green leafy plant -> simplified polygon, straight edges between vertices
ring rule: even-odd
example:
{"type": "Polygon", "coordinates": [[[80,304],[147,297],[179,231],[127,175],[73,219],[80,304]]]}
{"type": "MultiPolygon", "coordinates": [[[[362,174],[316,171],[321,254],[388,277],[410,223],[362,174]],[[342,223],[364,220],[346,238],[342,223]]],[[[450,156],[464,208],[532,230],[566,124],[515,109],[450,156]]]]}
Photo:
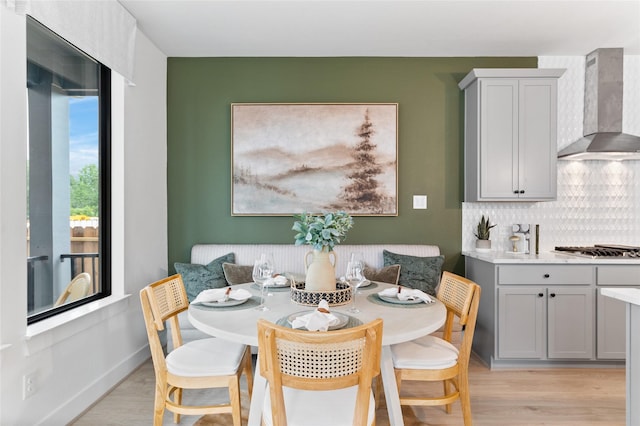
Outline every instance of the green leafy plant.
{"type": "Polygon", "coordinates": [[[477,226],[477,233],[473,234],[480,240],[489,240],[490,236],[490,232],[491,228],[495,227],[496,224],[490,226],[490,221],[488,215],[485,221],[484,214],[477,226]]]}
{"type": "Polygon", "coordinates": [[[298,233],[295,236],[295,245],[310,245],[316,250],[323,251],[332,251],[334,247],[345,239],[347,232],[353,227],[353,220],[351,216],[342,210],[334,213],[325,213],[321,215],[315,215],[308,213],[303,213],[293,217],[299,219],[294,222],[292,229],[298,233]]]}

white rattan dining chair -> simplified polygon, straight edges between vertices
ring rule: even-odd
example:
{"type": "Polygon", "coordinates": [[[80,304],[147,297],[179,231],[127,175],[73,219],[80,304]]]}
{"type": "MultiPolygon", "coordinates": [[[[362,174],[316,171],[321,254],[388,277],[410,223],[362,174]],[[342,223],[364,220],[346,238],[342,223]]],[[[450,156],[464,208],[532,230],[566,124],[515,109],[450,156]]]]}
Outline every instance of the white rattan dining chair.
{"type": "Polygon", "coordinates": [[[311,332],[286,328],[261,319],[258,323],[260,373],[266,378],[269,388],[263,405],[262,420],[265,426],[362,426],[375,424],[375,405],[371,387],[372,379],[379,374],[382,333],[382,319],[352,328],[325,332],[311,332]]]}
{"type": "Polygon", "coordinates": [[[54,304],[55,307],[83,298],[89,295],[91,288],[91,274],[83,272],[74,277],[67,286],[62,294],[58,298],[54,304]]]}
{"type": "Polygon", "coordinates": [[[461,403],[463,417],[465,426],[470,426],[472,422],[468,378],[468,368],[479,303],[481,289],[477,284],[470,280],[449,272],[444,272],[436,296],[448,309],[442,338],[431,335],[391,346],[392,355],[398,388],[400,392],[403,380],[418,381],[443,381],[444,395],[435,397],[404,397],[400,397],[401,405],[426,406],[445,405],[447,414],[451,412],[451,403],[458,399],[461,403]],[[463,328],[463,334],[459,348],[450,343],[455,317],[463,328]]]}
{"type": "Polygon", "coordinates": [[[231,413],[234,426],[241,426],[240,385],[241,373],[245,374],[250,397],[252,392],[253,380],[250,346],[215,338],[206,338],[190,342],[183,345],[178,320],[178,314],[188,309],[189,303],[181,276],[177,274],[148,285],[139,292],[156,377],[154,411],[154,426],[162,426],[165,408],[174,413],[174,423],[180,423],[180,415],[195,415],[231,413]],[[229,390],[229,403],[213,405],[193,406],[182,404],[183,389],[221,388],[226,386],[229,390]],[[158,333],[165,328],[165,321],[169,322],[174,349],[165,356],[158,333]]]}

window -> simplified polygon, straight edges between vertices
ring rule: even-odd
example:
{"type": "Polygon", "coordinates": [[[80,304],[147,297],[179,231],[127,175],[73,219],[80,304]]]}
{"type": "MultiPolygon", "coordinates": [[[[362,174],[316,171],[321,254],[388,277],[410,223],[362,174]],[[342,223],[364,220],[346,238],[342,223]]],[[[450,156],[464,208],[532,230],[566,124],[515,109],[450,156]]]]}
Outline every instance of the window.
{"type": "Polygon", "coordinates": [[[28,324],[32,323],[97,299],[110,295],[110,97],[110,70],[70,44],[30,17],[27,20],[27,84],[29,133],[27,175],[27,226],[28,324]]]}

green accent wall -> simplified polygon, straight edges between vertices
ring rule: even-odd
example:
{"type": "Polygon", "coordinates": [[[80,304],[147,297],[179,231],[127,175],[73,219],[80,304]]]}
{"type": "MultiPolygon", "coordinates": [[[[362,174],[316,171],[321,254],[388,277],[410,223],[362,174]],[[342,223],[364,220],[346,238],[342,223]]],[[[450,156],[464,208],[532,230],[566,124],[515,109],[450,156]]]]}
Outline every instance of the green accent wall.
{"type": "Polygon", "coordinates": [[[297,103],[398,103],[398,217],[357,217],[345,243],[352,244],[381,243],[434,244],[439,246],[446,259],[444,269],[461,273],[465,270],[461,253],[461,203],[463,199],[463,113],[464,109],[463,94],[456,84],[473,68],[536,68],[536,57],[391,58],[347,57],[343,58],[169,58],[167,83],[168,169],[168,222],[169,270],[173,271],[174,262],[189,262],[191,245],[199,243],[293,243],[292,217],[251,217],[231,215],[231,103],[250,102],[297,103]],[[428,210],[412,209],[412,196],[422,194],[428,195],[428,210]]]}

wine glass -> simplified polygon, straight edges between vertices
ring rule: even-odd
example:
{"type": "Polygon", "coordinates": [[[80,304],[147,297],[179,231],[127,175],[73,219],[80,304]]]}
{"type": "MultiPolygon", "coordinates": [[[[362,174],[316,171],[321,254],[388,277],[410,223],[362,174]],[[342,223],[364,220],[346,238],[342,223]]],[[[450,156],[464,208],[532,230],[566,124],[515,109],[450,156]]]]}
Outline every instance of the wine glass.
{"type": "Polygon", "coordinates": [[[261,290],[261,298],[260,305],[254,309],[264,311],[269,310],[265,302],[265,290],[267,281],[271,279],[274,270],[273,263],[269,256],[262,254],[260,259],[255,260],[253,269],[252,273],[252,277],[255,283],[260,286],[261,290]]]}
{"type": "Polygon", "coordinates": [[[265,261],[269,266],[269,276],[266,282],[265,280],[266,292],[266,296],[269,297],[273,296],[273,294],[270,290],[273,285],[275,284],[274,281],[276,271],[274,259],[272,253],[266,253],[266,254],[261,255],[265,257],[265,261]]]}
{"type": "Polygon", "coordinates": [[[364,283],[365,279],[363,272],[363,261],[359,259],[352,255],[352,260],[348,261],[347,270],[345,275],[345,279],[351,288],[352,294],[352,299],[351,306],[348,310],[348,312],[355,313],[359,313],[360,311],[356,306],[356,296],[358,288],[364,283]]]}
{"type": "MultiPolygon", "coordinates": [[[[364,270],[366,265],[362,252],[351,252],[349,262],[354,264],[355,268],[360,270],[360,274],[362,275],[362,282],[357,286],[360,287],[366,281],[366,277],[364,275],[364,270]]],[[[361,293],[358,289],[356,293],[361,293]]]]}

